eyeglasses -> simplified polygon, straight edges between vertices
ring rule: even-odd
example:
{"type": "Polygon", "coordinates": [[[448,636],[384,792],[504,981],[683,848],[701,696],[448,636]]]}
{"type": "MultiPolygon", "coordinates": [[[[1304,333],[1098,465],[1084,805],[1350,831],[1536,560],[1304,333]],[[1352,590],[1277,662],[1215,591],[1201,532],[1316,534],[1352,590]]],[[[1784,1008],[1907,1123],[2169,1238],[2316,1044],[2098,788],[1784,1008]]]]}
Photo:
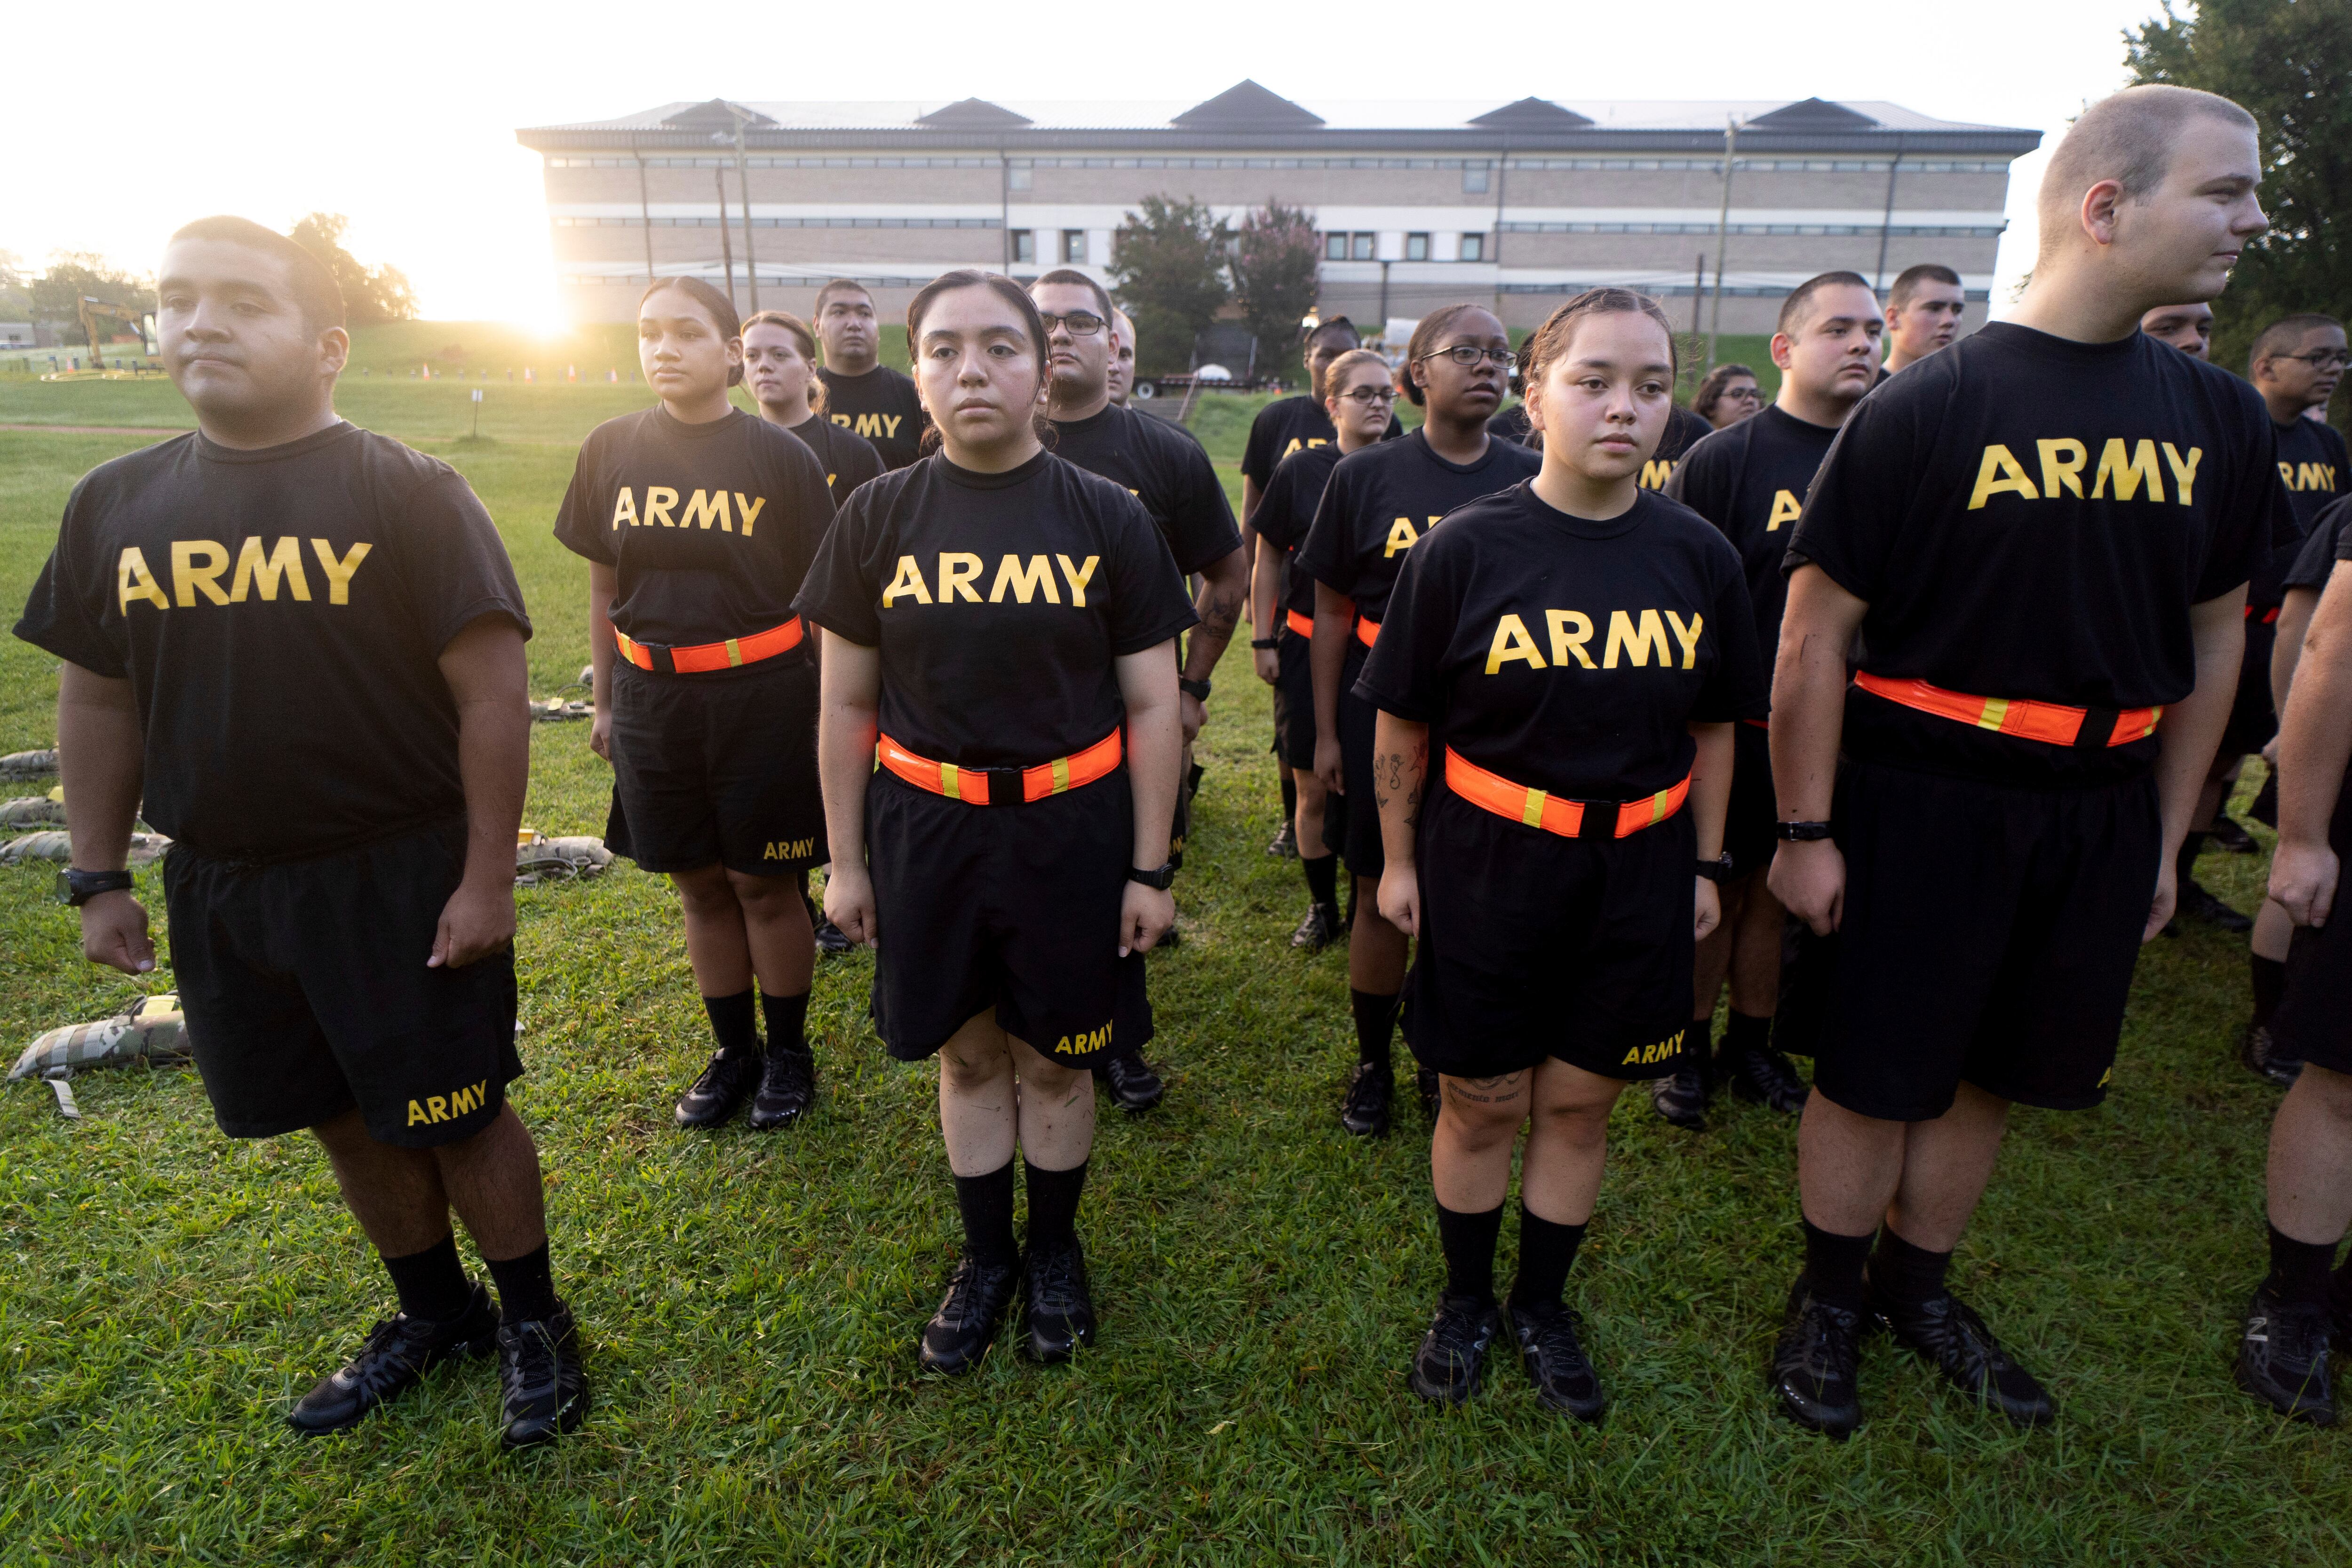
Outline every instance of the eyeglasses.
{"type": "Polygon", "coordinates": [[[1490,348],[1471,344],[1457,344],[1420,356],[1423,361],[1442,356],[1463,367],[1475,366],[1483,359],[1492,360],[1507,372],[1516,364],[1516,357],[1510,350],[1490,348]]]}
{"type": "Polygon", "coordinates": [[[1725,389],[1718,396],[1727,399],[1743,401],[1755,401],[1760,399],[1760,389],[1753,385],[1740,385],[1725,389]]]}
{"type": "Polygon", "coordinates": [[[1392,387],[1386,385],[1373,385],[1368,384],[1356,387],[1338,395],[1346,399],[1366,406],[1375,404],[1391,404],[1397,395],[1392,387]]]}
{"type": "Polygon", "coordinates": [[[2316,371],[2341,370],[2352,364],[2352,351],[2323,351],[2306,354],[2282,354],[2273,357],[2308,363],[2316,371]]]}
{"type": "Polygon", "coordinates": [[[1087,311],[1078,311],[1061,315],[1041,312],[1040,321],[1045,331],[1050,333],[1058,328],[1066,328],[1074,336],[1081,337],[1091,336],[1101,331],[1107,324],[1105,319],[1087,311]]]}

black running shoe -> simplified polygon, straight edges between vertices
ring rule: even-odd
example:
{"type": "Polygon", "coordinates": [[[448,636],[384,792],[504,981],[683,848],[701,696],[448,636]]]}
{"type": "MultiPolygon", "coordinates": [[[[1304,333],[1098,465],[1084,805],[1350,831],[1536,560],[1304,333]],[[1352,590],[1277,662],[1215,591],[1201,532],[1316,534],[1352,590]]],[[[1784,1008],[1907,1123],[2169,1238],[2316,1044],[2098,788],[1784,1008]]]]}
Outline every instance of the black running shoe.
{"type": "Polygon", "coordinates": [[[1465,1405],[1476,1390],[1485,1355],[1500,1326],[1499,1311],[1494,1302],[1445,1295],[1417,1352],[1408,1380],[1412,1392],[1430,1401],[1456,1405],[1465,1405]]]}
{"type": "Polygon", "coordinates": [[[815,1096],[815,1067],[813,1051],[805,1047],[772,1049],[766,1055],[764,1068],[752,1099],[747,1125],[757,1132],[781,1128],[803,1117],[813,1107],[815,1096]]]}
{"type": "Polygon", "coordinates": [[[1674,1125],[1691,1131],[1705,1131],[1706,1113],[1710,1094],[1709,1066],[1703,1055],[1698,1060],[1669,1076],[1649,1080],[1648,1087],[1655,1114],[1674,1125]]]}
{"type": "Polygon", "coordinates": [[[1595,1371],[1580,1342],[1580,1323],[1572,1310],[1560,1303],[1525,1306],[1514,1304],[1508,1308],[1512,1327],[1525,1367],[1543,1405],[1566,1412],[1587,1424],[1599,1424],[1608,1405],[1595,1371]]]}
{"type": "Polygon", "coordinates": [[[819,919],[814,927],[814,939],[818,952],[830,956],[837,956],[850,952],[856,945],[830,919],[819,919]]]}
{"type": "Polygon", "coordinates": [[[1046,1253],[1032,1249],[1025,1259],[1025,1353],[1034,1361],[1049,1364],[1068,1361],[1080,1346],[1091,1348],[1096,1339],[1097,1322],[1081,1247],[1076,1244],[1046,1253]]]}
{"type": "Polygon", "coordinates": [[[949,1374],[961,1374],[978,1364],[995,1336],[1020,1282],[1018,1264],[988,1265],[967,1257],[960,1260],[941,1303],[922,1331],[919,1362],[925,1370],[949,1374]]]}
{"type": "Polygon", "coordinates": [[[1783,1411],[1801,1425],[1840,1441],[1849,1436],[1862,1422],[1858,1394],[1858,1364],[1864,1312],[1811,1295],[1801,1278],[1790,1293],[1782,1329],[1775,1345],[1769,1373],[1783,1411]]]}
{"type": "Polygon", "coordinates": [[[352,1361],[315,1384],[286,1416],[293,1429],[305,1436],[319,1436],[353,1426],[373,1408],[396,1399],[444,1360],[478,1355],[492,1348],[499,1322],[486,1289],[477,1284],[466,1311],[447,1321],[421,1320],[403,1312],[374,1325],[352,1361]]]}
{"type": "Polygon", "coordinates": [[[1722,1052],[1717,1058],[1718,1072],[1727,1080],[1734,1094],[1742,1100],[1765,1104],[1783,1115],[1801,1112],[1810,1092],[1806,1083],[1786,1054],[1768,1045],[1722,1052]]]}
{"type": "Polygon", "coordinates": [[[1319,952],[1331,944],[1340,934],[1339,913],[1336,905],[1311,903],[1307,911],[1295,929],[1290,940],[1292,946],[1312,953],[1319,952]]]}
{"type": "Polygon", "coordinates": [[[1900,1302],[1874,1289],[1870,1292],[1871,1313],[1898,1341],[1933,1363],[1951,1384],[1980,1404],[1996,1408],[2016,1426],[2031,1428],[2050,1425],[2056,1418],[2055,1402],[2031,1373],[2015,1363],[1995,1339],[1979,1314],[1947,1290],[1925,1302],[1900,1302]]]}
{"type": "Polygon", "coordinates": [[[2235,1365],[2235,1378],[2241,1388],[2269,1404],[2282,1416],[2320,1426],[2333,1426],[2338,1418],[2330,1386],[2328,1358],[2331,1337],[2330,1313],[2325,1306],[2283,1303],[2266,1286],[2256,1290],[2251,1301],[2235,1365]]]}
{"type": "Polygon", "coordinates": [[[569,1307],[561,1304],[549,1319],[501,1323],[497,1331],[502,1393],[501,1445],[509,1450],[545,1444],[578,1428],[590,1403],[574,1318],[569,1307]]]}
{"type": "Polygon", "coordinates": [[[2207,832],[2206,841],[2209,846],[2231,854],[2242,855],[2259,853],[2261,846],[2240,822],[2225,814],[2217,814],[2214,824],[2207,832]]]}
{"type": "Polygon", "coordinates": [[[1340,1119],[1343,1130],[1357,1137],[1385,1137],[1391,1126],[1393,1089],[1393,1070],[1385,1064],[1359,1062],[1353,1068],[1340,1119]]]}
{"type": "Polygon", "coordinates": [[[1441,1089],[1440,1076],[1435,1069],[1423,1067],[1416,1070],[1416,1089],[1428,1120],[1433,1124],[1438,1120],[1441,1107],[1441,1089]]]}
{"type": "Polygon", "coordinates": [[[2180,917],[2200,921],[2233,934],[2244,934],[2252,931],[2253,921],[2222,900],[2191,878],[2179,886],[2177,909],[2180,917]]]}
{"type": "Polygon", "coordinates": [[[2242,1034],[2238,1052],[2239,1060],[2247,1069],[2278,1088],[2291,1088],[2299,1076],[2303,1064],[2300,1060],[2283,1056],[2267,1026],[2250,1022],[2242,1034]]]}
{"type": "Polygon", "coordinates": [[[1137,1050],[1121,1050],[1110,1055],[1095,1069],[1097,1077],[1118,1109],[1134,1114],[1145,1111],[1159,1104],[1165,1093],[1163,1081],[1137,1050]]]}
{"type": "Polygon", "coordinates": [[[677,1101],[674,1116],[679,1128],[715,1128],[730,1119],[754,1089],[761,1076],[762,1056],[757,1049],[730,1054],[722,1052],[712,1057],[702,1074],[677,1101]]]}
{"type": "Polygon", "coordinates": [[[1299,858],[1294,823],[1286,820],[1274,838],[1266,847],[1266,854],[1281,858],[1293,859],[1299,858]]]}

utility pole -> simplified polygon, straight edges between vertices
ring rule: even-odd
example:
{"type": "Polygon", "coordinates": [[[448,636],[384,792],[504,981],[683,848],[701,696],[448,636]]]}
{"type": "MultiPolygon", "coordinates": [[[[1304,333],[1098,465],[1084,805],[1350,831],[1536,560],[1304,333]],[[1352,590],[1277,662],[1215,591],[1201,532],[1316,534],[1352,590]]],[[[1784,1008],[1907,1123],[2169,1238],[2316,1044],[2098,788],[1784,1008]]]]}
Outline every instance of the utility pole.
{"type": "Polygon", "coordinates": [[[1696,261],[1691,335],[1695,338],[1701,332],[1701,311],[1706,290],[1706,257],[1703,251],[1697,254],[1696,261]]]}
{"type": "Polygon", "coordinates": [[[648,286],[656,278],[649,206],[649,194],[646,171],[646,162],[642,150],[635,150],[640,176],[641,222],[643,227],[648,286]]]}
{"type": "Polygon", "coordinates": [[[746,152],[745,128],[748,117],[744,110],[730,102],[729,107],[735,119],[734,141],[741,201],[746,258],[746,274],[751,311],[755,314],[761,310],[753,241],[746,152]]]}
{"type": "Polygon", "coordinates": [[[734,278],[731,255],[731,242],[722,169],[714,168],[714,180],[719,200],[723,265],[725,273],[727,294],[730,306],[734,303],[734,278]]]}
{"type": "Polygon", "coordinates": [[[1887,258],[1892,214],[1895,197],[1896,177],[1904,150],[1904,133],[1898,132],[1895,151],[1890,163],[1876,271],[1874,281],[1874,293],[1883,289],[1887,258]]]}
{"type": "Polygon", "coordinates": [[[1728,120],[1722,177],[1722,198],[1718,226],[1718,242],[1713,298],[1708,332],[1706,370],[1711,370],[1716,362],[1728,228],[1728,217],[1738,137],[1740,122],[1736,116],[1728,120]]]}

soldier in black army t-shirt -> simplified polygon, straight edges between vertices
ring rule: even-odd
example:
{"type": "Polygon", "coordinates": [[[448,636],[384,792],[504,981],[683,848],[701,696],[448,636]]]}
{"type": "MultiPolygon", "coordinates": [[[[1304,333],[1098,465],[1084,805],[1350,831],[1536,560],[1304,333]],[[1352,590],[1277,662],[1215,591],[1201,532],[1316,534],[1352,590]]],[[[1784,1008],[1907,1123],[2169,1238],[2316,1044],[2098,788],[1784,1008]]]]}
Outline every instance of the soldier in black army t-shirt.
{"type": "Polygon", "coordinates": [[[2255,122],[2228,100],[2183,88],[2131,88],[2085,110],[2053,153],[2042,189],[2039,258],[2017,313],[1888,380],[1854,410],[1815,479],[1795,534],[1770,723],[1780,845],[1769,883],[1791,914],[1840,945],[1800,1147],[1806,1258],[1769,1372],[1783,1407],[1804,1425],[1842,1436],[1860,1421],[1856,1364],[1865,1313],[1885,1323],[1971,1398],[2027,1426],[2054,1418],[2053,1400],[1943,1282],[1948,1261],[1991,1172],[2010,1103],[2084,1110],[2105,1098],[2137,948],[2172,912],[2172,863],[2234,695],[2245,582],[2265,554],[2283,504],[2260,401],[2243,383],[2137,331],[2148,307],[2219,293],[2242,245],[2263,230],[2255,122]],[[1859,632],[1863,655],[1849,691],[1847,657],[1859,632]]]}
{"type": "MultiPolygon", "coordinates": [[[[1859,274],[1836,270],[1801,283],[1782,302],[1769,352],[1782,376],[1774,405],[1700,441],[1684,458],[1664,490],[1713,522],[1741,552],[1754,610],[1761,668],[1769,669],[1775,657],[1787,594],[1782,561],[1807,490],[1839,427],[1875,379],[1882,319],[1874,294],[1859,274]]],[[[1771,1037],[1779,998],[1785,915],[1760,874],[1773,857],[1775,816],[1767,723],[1755,719],[1735,731],[1736,766],[1724,839],[1734,868],[1723,889],[1724,922],[1699,948],[1692,1027],[1697,1047],[1688,1066],[1653,1083],[1654,1107],[1670,1122],[1699,1128],[1718,1071],[1740,1096],[1791,1115],[1802,1108],[1807,1088],[1771,1037]],[[1720,1057],[1707,1054],[1714,1011],[1727,973],[1731,1004],[1720,1057]]]]}
{"type": "Polygon", "coordinates": [[[814,752],[816,684],[813,647],[790,605],[834,512],[823,471],[808,448],[784,430],[731,406],[728,391],[741,373],[741,336],[731,303],[709,284],[682,277],[650,285],[639,303],[639,350],[646,379],[663,401],[656,408],[604,422],[584,442],[555,524],[556,537],[591,563],[590,619],[596,705],[590,743],[614,766],[609,845],[647,871],[668,874],[681,894],[687,948],[718,1048],[674,1109],[680,1127],[715,1128],[750,1099],[753,1129],[767,1131],[803,1116],[814,1100],[814,1061],[803,1036],[814,949],[803,886],[808,869],[827,860],[814,752]],[[761,1051],[753,984],[770,1033],[761,1051]]]}
{"type": "MultiPolygon", "coordinates": [[[[1335,467],[1292,568],[1316,580],[1316,608],[1310,652],[1317,739],[1315,770],[1327,788],[1326,839],[1344,858],[1357,894],[1349,949],[1349,986],[1360,1055],[1340,1111],[1343,1127],[1364,1135],[1384,1133],[1390,1122],[1391,1032],[1406,970],[1407,937],[1382,917],[1375,895],[1383,859],[1380,824],[1371,801],[1372,706],[1354,689],[1407,552],[1439,519],[1468,501],[1499,491],[1537,471],[1542,459],[1528,447],[1491,437],[1484,428],[1501,395],[1513,360],[1503,324],[1481,306],[1457,303],[1424,316],[1408,344],[1404,391],[1425,413],[1422,427],[1400,441],[1383,442],[1347,456],[1335,467]]],[[[1418,1083],[1426,1110],[1436,1115],[1434,1073],[1424,1068],[1418,1083]]]]}
{"type": "Polygon", "coordinates": [[[1739,556],[1701,516],[1638,486],[1640,468],[1663,430],[1675,381],[1672,329],[1655,303],[1624,289],[1594,289],[1561,306],[1528,342],[1531,416],[1545,438],[1539,475],[1451,511],[1408,555],[1359,688],[1379,709],[1372,778],[1388,853],[1378,900],[1390,922],[1418,940],[1403,1030],[1420,1061],[1443,1074],[1444,1100],[1430,1157],[1448,1285],[1413,1363],[1410,1385],[1425,1398],[1460,1404],[1475,1391],[1486,1350],[1502,1324],[1493,1289],[1494,1255],[1517,1133],[1527,1125],[1517,1278],[1508,1301],[1513,1337],[1543,1404],[1596,1421],[1606,1401],[1561,1292],[1601,1188],[1610,1110],[1628,1082],[1668,1074],[1695,1047],[1687,1024],[1694,940],[1715,926],[1735,721],[1762,717],[1767,696],[1739,556]]]}
{"type": "Polygon", "coordinates": [[[815,337],[806,323],[788,312],[764,310],[743,321],[744,385],[752,395],[761,417],[796,437],[818,458],[836,508],[859,486],[885,469],[872,443],[824,417],[826,388],[817,374],[815,337]]]}
{"type": "Polygon", "coordinates": [[[880,326],[870,292],[852,279],[835,279],[821,288],[814,307],[814,329],[823,345],[825,363],[818,372],[826,390],[825,416],[832,423],[873,444],[887,470],[906,467],[919,458],[926,418],[910,377],[878,363],[880,326]]]}
{"type": "Polygon", "coordinates": [[[797,604],[824,632],[822,739],[827,820],[837,856],[825,910],[852,939],[878,942],[872,1011],[888,1051],[902,1061],[940,1056],[942,1130],[965,1233],[964,1253],[944,1300],[922,1335],[922,1364],[945,1373],[969,1370],[986,1351],[1025,1268],[1029,1353],[1054,1362],[1092,1340],[1096,1322],[1075,1222],[1094,1131],[1094,1097],[1081,1074],[1116,1045],[1148,1041],[1152,1026],[1142,954],[1172,922],[1168,854],[1181,735],[1173,639],[1195,619],[1163,539],[1133,496],[1042,449],[1034,419],[1047,376],[1045,330],[1028,296],[1002,276],[963,270],[935,279],[908,307],[912,356],[942,450],[858,490],[834,528],[797,604]],[[1015,1141],[1025,1153],[1030,1229],[1024,1260],[1012,1228],[1015,1141]]]}
{"type": "Polygon", "coordinates": [[[336,418],[331,389],[349,353],[341,293],[309,252],[247,220],[216,216],[175,233],[161,267],[159,333],[168,371],[197,412],[199,430],[103,465],[79,485],[16,634],[64,659],[58,731],[75,854],[67,882],[89,958],[138,975],[154,969],[154,952],[123,861],[135,814],[175,840],[163,867],[174,982],[205,1088],[224,1133],[258,1139],[310,1129],[326,1149],[345,1201],[394,1277],[402,1309],[288,1415],[305,1435],[347,1428],[449,1358],[498,1351],[505,1445],[541,1444],[577,1426],[589,1400],[572,1314],[552,1289],[537,1152],[503,1091],[523,1071],[515,1048],[513,848],[528,774],[524,606],[502,543],[483,507],[451,468],[336,418]],[[490,1267],[502,1311],[466,1276],[450,1231],[454,1208],[490,1267]]]}

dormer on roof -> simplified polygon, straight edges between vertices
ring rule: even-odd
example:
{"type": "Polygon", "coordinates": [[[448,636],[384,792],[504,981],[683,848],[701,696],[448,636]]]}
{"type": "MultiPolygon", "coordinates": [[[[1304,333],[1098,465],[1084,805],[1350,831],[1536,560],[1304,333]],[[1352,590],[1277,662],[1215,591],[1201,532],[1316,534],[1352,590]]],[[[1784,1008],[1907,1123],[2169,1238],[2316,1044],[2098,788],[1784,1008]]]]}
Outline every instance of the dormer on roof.
{"type": "Polygon", "coordinates": [[[1289,132],[1307,130],[1325,125],[1324,120],[1297,104],[1271,92],[1249,79],[1172,118],[1171,124],[1194,132],[1289,132]]]}
{"type": "Polygon", "coordinates": [[[1032,125],[1033,120],[992,102],[975,98],[967,98],[917,118],[916,124],[933,130],[983,131],[1007,130],[1032,125]]]}
{"type": "Polygon", "coordinates": [[[1551,101],[1530,96],[1473,118],[1468,123],[1485,128],[1504,131],[1547,132],[1571,130],[1592,126],[1595,121],[1551,101]]]}
{"type": "Polygon", "coordinates": [[[1838,103],[1813,97],[1760,114],[1747,121],[1743,129],[1792,132],[1840,132],[1870,129],[1881,124],[1877,120],[1838,103]]]}
{"type": "Polygon", "coordinates": [[[772,119],[744,106],[731,104],[723,99],[714,98],[667,118],[661,123],[665,129],[683,131],[733,131],[739,117],[746,127],[768,127],[776,124],[772,119]]]}

